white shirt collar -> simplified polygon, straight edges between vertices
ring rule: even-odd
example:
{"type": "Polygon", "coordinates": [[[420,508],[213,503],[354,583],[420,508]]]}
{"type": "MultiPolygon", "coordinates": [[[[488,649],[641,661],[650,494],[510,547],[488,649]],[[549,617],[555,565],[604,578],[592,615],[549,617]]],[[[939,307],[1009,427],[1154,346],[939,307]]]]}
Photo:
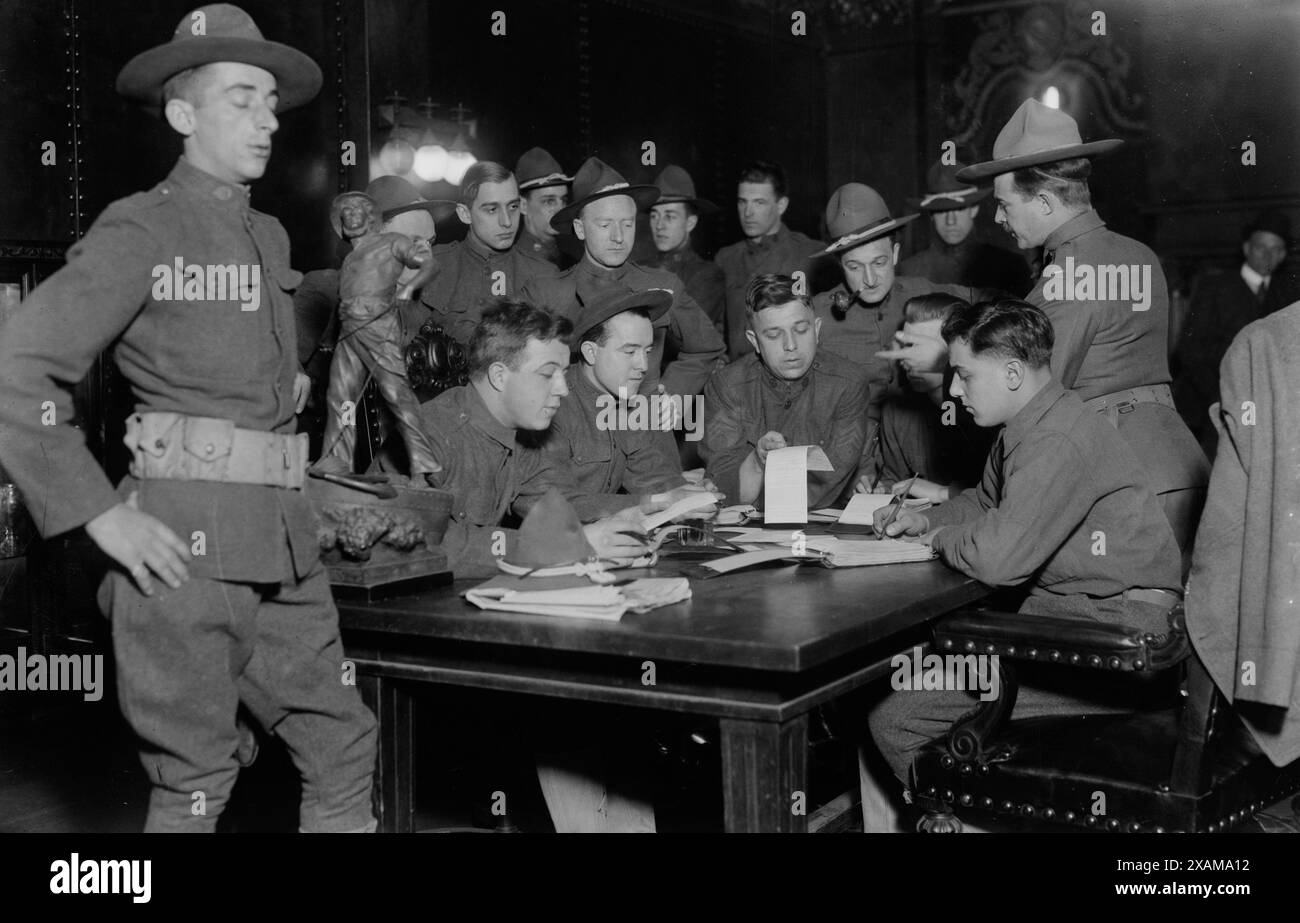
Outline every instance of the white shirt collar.
{"type": "Polygon", "coordinates": [[[1246,283],[1253,293],[1257,293],[1261,284],[1267,281],[1268,277],[1261,275],[1251,268],[1248,263],[1243,262],[1240,273],[1241,277],[1246,283]]]}

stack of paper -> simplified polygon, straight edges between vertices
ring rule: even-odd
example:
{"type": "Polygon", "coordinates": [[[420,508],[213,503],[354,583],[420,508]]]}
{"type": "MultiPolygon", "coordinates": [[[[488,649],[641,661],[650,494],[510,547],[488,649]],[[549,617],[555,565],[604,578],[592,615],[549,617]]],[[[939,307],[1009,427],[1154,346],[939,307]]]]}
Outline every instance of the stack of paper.
{"type": "Polygon", "coordinates": [[[687,578],[642,578],[620,585],[596,585],[583,576],[536,578],[498,576],[465,592],[465,596],[474,605],[487,610],[515,612],[608,620],[619,620],[626,611],[643,612],[689,599],[691,592],[687,578]]]}
{"type": "Polygon", "coordinates": [[[764,468],[764,516],[766,522],[789,523],[804,523],[808,521],[808,471],[823,472],[834,471],[833,466],[820,445],[781,448],[768,452],[764,468]]]}
{"type": "Polygon", "coordinates": [[[700,564],[703,571],[722,574],[750,566],[777,560],[813,560],[830,567],[854,567],[925,561],[936,557],[936,552],[927,545],[893,539],[841,540],[833,536],[815,535],[793,542],[789,531],[753,529],[738,535],[728,535],[729,540],[747,551],[700,564]]]}
{"type": "Polygon", "coordinates": [[[930,546],[920,543],[883,538],[878,540],[850,541],[839,541],[829,550],[823,563],[831,567],[850,567],[900,563],[930,560],[937,555],[930,546]]]}

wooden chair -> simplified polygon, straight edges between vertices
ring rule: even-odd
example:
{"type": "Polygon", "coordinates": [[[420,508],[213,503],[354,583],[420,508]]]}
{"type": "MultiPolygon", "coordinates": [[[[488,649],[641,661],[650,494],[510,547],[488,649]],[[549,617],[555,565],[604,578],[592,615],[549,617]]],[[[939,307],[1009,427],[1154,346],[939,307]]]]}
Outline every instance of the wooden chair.
{"type": "Polygon", "coordinates": [[[913,795],[926,814],[917,825],[921,832],[961,832],[956,814],[975,810],[1034,821],[1116,832],[1221,832],[1251,817],[1254,813],[1300,789],[1300,761],[1279,769],[1261,754],[1191,650],[1180,605],[1170,612],[1168,633],[1156,635],[1082,619],[975,610],[954,613],[936,627],[934,650],[939,653],[998,655],[1002,694],[955,722],[946,735],[927,744],[913,761],[913,795]],[[1157,711],[1012,720],[1017,688],[1015,662],[1042,663],[1049,672],[1090,670],[1111,673],[1157,673],[1180,670],[1180,699],[1157,711]]]}

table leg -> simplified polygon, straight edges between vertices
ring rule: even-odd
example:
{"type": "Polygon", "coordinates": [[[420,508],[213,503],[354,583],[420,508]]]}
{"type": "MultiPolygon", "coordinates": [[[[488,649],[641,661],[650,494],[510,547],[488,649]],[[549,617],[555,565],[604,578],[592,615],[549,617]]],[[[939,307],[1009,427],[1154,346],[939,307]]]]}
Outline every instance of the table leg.
{"type": "Polygon", "coordinates": [[[807,815],[812,806],[808,804],[807,776],[808,721],[806,713],[785,722],[722,719],[720,723],[726,831],[731,832],[807,832],[807,815]]]}
{"type": "Polygon", "coordinates": [[[378,725],[378,750],[372,798],[380,832],[408,833],[414,830],[414,709],[411,695],[402,683],[380,676],[358,675],[358,687],[365,702],[375,715],[378,725]]]}

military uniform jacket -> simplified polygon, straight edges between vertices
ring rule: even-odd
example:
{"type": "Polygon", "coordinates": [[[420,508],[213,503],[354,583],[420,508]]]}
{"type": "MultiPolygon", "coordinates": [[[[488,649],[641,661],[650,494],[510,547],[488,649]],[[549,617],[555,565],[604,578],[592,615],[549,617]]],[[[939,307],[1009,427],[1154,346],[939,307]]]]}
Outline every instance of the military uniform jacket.
{"type": "Polygon", "coordinates": [[[891,291],[881,303],[869,306],[857,301],[851,304],[841,319],[832,308],[832,301],[836,293],[849,294],[843,282],[830,291],[816,295],[812,302],[815,314],[822,322],[820,333],[820,348],[850,361],[864,370],[871,388],[868,415],[877,421],[880,416],[880,403],[890,389],[893,378],[893,367],[889,361],[875,357],[876,352],[893,346],[893,334],[903,326],[905,303],[913,297],[934,292],[941,292],[969,300],[972,296],[971,290],[963,286],[937,284],[925,279],[906,276],[896,276],[891,291]]]}
{"type": "Polygon", "coordinates": [[[828,472],[808,472],[808,504],[813,509],[835,505],[852,488],[865,440],[866,383],[861,370],[834,354],[819,352],[807,374],[792,382],[772,374],[754,353],[728,365],[714,376],[705,392],[706,420],[701,452],[707,462],[707,474],[727,497],[739,497],[739,469],[761,437],[770,431],[781,432],[789,446],[820,444],[835,470],[828,472]]]}
{"type": "Polygon", "coordinates": [[[725,334],[725,275],[719,266],[700,257],[688,243],[669,253],[657,253],[654,259],[646,263],[648,267],[661,269],[674,273],[684,282],[687,293],[701,308],[721,334],[725,334]]]}
{"type": "Polygon", "coordinates": [[[826,247],[823,243],[791,229],[780,223],[776,232],[756,242],[745,239],[720,249],[713,260],[724,272],[725,282],[727,354],[730,359],[739,358],[751,350],[744,333],[748,329],[745,311],[745,294],[750,283],[758,275],[771,273],[790,275],[797,271],[805,272],[808,286],[812,284],[812,257],[826,247]]]}
{"type": "MultiPolygon", "coordinates": [[[[640,494],[654,494],[686,484],[675,442],[671,434],[660,430],[622,428],[617,410],[616,398],[590,382],[580,366],[570,366],[566,374],[570,391],[563,400],[542,440],[542,447],[555,457],[557,466],[569,466],[578,487],[584,495],[617,494],[620,490],[633,496],[625,499],[624,506],[633,505],[640,494]]],[[[648,405],[644,418],[652,420],[648,405]]]]}
{"type": "Polygon", "coordinates": [[[1181,589],[1181,556],[1171,528],[1137,460],[1104,418],[1083,405],[1077,396],[1051,381],[1002,427],[989,454],[981,483],[926,513],[932,527],[943,526],[931,543],[944,561],[952,567],[991,586],[1017,586],[1028,583],[1030,594],[1051,600],[1074,595],[1110,597],[1132,588],[1181,589]],[[1095,553],[1098,532],[1105,534],[1105,554],[1095,553]]]}
{"type": "Polygon", "coordinates": [[[571,319],[577,316],[580,303],[609,287],[620,286],[630,292],[640,292],[656,288],[671,290],[674,298],[671,307],[654,325],[654,345],[640,393],[649,394],[657,389],[667,340],[671,337],[678,356],[662,373],[663,384],[669,394],[693,395],[700,393],[725,349],[722,339],[701,309],[687,293],[681,280],[668,271],[647,268],[630,261],[615,269],[601,268],[585,257],[582,261],[557,276],[535,278],[524,287],[522,298],[571,319]]]}
{"type": "Polygon", "coordinates": [[[553,265],[558,270],[566,267],[570,261],[561,251],[555,237],[543,240],[532,234],[525,225],[521,225],[512,249],[519,250],[527,255],[543,260],[553,265]]]}
{"type": "Polygon", "coordinates": [[[289,266],[289,237],[276,219],[250,208],[248,188],[229,184],[199,170],[182,158],[164,181],[152,189],[112,203],[68,254],[67,264],[36,289],[0,335],[0,458],[19,486],[41,533],[47,537],[81,526],[138,490],[139,509],[165,522],[187,545],[202,531],[206,552],[188,562],[192,576],[273,583],[305,574],[318,563],[314,516],[304,492],[266,486],[197,481],[124,479],[116,492],[86,447],[83,433],[74,427],[70,389],[83,378],[100,352],[114,343],[116,363],[133,390],[136,411],[163,411],[231,420],[240,428],[291,434],[295,429],[294,379],[298,368],[292,292],[302,277],[289,266]],[[255,268],[257,283],[218,300],[219,289],[163,287],[177,272],[180,267],[241,266],[255,268]],[[52,402],[54,425],[43,425],[43,402],[52,402]]]}
{"type": "Polygon", "coordinates": [[[570,467],[540,448],[542,435],[518,431],[497,421],[472,384],[446,390],[420,408],[423,427],[443,468],[437,486],[454,494],[451,520],[440,547],[448,554],[449,566],[458,578],[496,574],[495,559],[492,553],[493,536],[511,514],[522,518],[551,487],[558,489],[574,506],[583,522],[589,522],[636,504],[632,498],[607,494],[591,495],[580,489],[570,467]]]}
{"type": "MultiPolygon", "coordinates": [[[[1168,385],[1171,379],[1167,359],[1169,300],[1164,274],[1155,254],[1141,242],[1110,232],[1096,212],[1089,209],[1050,233],[1044,244],[1045,271],[1025,300],[1042,308],[1053,323],[1055,338],[1050,370],[1065,388],[1074,389],[1083,400],[1142,386],[1168,385]],[[1149,306],[1144,310],[1134,309],[1134,300],[1092,298],[1087,300],[1052,297],[1047,285],[1056,266],[1063,274],[1072,266],[1077,277],[1081,267],[1130,267],[1130,272],[1144,274],[1147,266],[1150,270],[1149,306]]],[[[1148,472],[1157,493],[1206,485],[1210,467],[1201,449],[1174,408],[1144,401],[1118,417],[1118,428],[1148,472]]]]}
{"type": "MultiPolygon", "coordinates": [[[[421,302],[432,314],[424,319],[432,319],[459,343],[466,346],[485,309],[499,298],[516,296],[530,280],[553,277],[557,271],[553,265],[515,246],[505,251],[496,251],[483,245],[471,232],[463,241],[434,246],[433,256],[441,265],[440,272],[422,289],[421,302]]],[[[418,330],[408,326],[407,337],[413,337],[418,330]]]]}
{"type": "Polygon", "coordinates": [[[1002,291],[1019,299],[1029,291],[1031,281],[1029,266],[1020,256],[996,245],[979,240],[972,234],[955,246],[949,245],[940,238],[927,248],[899,262],[898,271],[904,275],[924,278],[936,283],[948,283],[1002,291]]]}

